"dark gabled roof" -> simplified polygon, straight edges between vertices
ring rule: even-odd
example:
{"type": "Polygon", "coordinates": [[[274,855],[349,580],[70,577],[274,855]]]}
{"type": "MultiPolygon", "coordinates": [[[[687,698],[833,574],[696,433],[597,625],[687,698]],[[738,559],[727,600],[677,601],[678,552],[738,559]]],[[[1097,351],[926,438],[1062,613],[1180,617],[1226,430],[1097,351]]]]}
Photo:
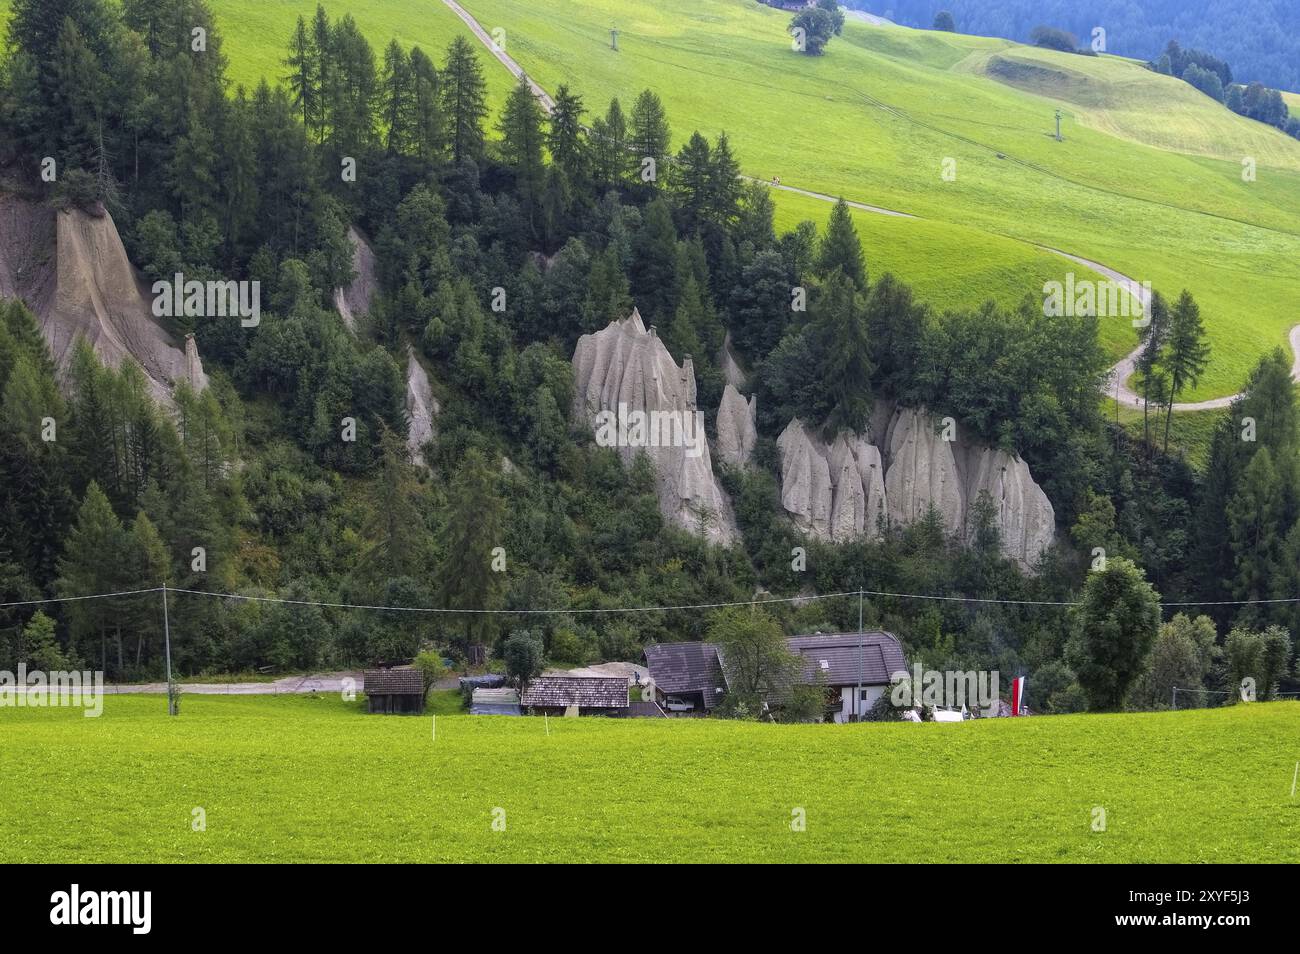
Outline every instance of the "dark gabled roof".
{"type": "Polygon", "coordinates": [[[390,669],[388,670],[368,670],[364,672],[363,683],[363,692],[368,695],[391,694],[407,694],[424,695],[423,675],[416,669],[390,669]]]}
{"type": "Polygon", "coordinates": [[[694,642],[647,644],[644,653],[651,677],[659,690],[667,694],[699,692],[703,694],[706,707],[712,708],[722,696],[716,689],[726,688],[716,646],[710,643],[694,642]]]}
{"type": "Polygon", "coordinates": [[[521,696],[521,704],[528,707],[565,707],[574,705],[585,708],[627,708],[629,701],[629,686],[627,678],[617,677],[538,676],[529,682],[521,696]]]}
{"type": "Polygon", "coordinates": [[[786,640],[790,650],[803,658],[802,681],[811,684],[820,680],[829,686],[855,685],[860,681],[865,685],[884,685],[890,682],[892,674],[906,671],[907,663],[901,645],[894,635],[881,631],[868,631],[862,633],[820,634],[796,636],[786,640]]]}

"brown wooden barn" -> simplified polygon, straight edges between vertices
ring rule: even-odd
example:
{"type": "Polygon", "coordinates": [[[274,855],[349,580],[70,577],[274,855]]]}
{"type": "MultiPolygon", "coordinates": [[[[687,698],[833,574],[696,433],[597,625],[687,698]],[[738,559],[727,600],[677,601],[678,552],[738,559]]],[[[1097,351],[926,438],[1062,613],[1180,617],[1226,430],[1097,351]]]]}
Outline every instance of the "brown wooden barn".
{"type": "Polygon", "coordinates": [[[570,715],[604,715],[625,716],[629,707],[628,679],[623,677],[538,676],[529,682],[521,695],[521,705],[533,714],[570,715]]]}
{"type": "Polygon", "coordinates": [[[365,671],[363,681],[363,691],[367,698],[369,714],[418,714],[424,711],[425,701],[423,674],[413,669],[382,669],[365,671]]]}

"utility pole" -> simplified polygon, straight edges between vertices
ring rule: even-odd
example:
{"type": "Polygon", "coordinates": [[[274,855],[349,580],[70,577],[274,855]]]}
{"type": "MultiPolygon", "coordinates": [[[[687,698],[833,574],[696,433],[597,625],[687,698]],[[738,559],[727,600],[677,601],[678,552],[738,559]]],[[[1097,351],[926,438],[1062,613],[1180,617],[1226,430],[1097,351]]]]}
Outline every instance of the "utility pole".
{"type": "Polygon", "coordinates": [[[1056,128],[1056,132],[1055,137],[1058,142],[1062,142],[1061,125],[1062,112],[1060,108],[1057,108],[1055,112],[1056,128]]]}
{"type": "Polygon", "coordinates": [[[610,31],[611,37],[611,49],[614,51],[618,51],[618,30],[612,27],[610,31]]]}
{"type": "Polygon", "coordinates": [[[178,712],[175,702],[171,665],[169,620],[167,594],[167,585],[165,581],[162,586],[162,596],[164,617],[165,649],[167,684],[167,698],[169,715],[176,716],[178,712]]]}
{"type": "Polygon", "coordinates": [[[854,705],[855,721],[860,721],[860,706],[862,690],[863,617],[863,593],[860,587],[859,594],[858,640],[857,683],[854,705]]]}

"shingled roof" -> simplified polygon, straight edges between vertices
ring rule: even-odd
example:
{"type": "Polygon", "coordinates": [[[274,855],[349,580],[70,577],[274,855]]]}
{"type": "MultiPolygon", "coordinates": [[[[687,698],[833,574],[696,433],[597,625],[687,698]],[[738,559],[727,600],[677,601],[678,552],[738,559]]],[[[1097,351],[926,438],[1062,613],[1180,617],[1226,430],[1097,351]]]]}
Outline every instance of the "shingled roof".
{"type": "Polygon", "coordinates": [[[522,705],[528,707],[566,707],[575,705],[584,708],[627,708],[629,701],[628,680],[622,677],[539,676],[529,682],[521,696],[522,705]]]}
{"type": "Polygon", "coordinates": [[[659,690],[667,694],[699,692],[703,694],[705,706],[711,709],[722,695],[716,689],[726,688],[716,646],[712,643],[694,642],[648,644],[644,651],[651,677],[659,690]]]}
{"type": "Polygon", "coordinates": [[[811,684],[821,679],[829,686],[854,685],[860,681],[865,685],[887,685],[893,673],[906,671],[907,664],[901,645],[895,636],[883,631],[868,631],[862,633],[820,634],[796,636],[786,640],[791,651],[801,656],[803,661],[802,681],[811,684]]]}
{"type": "Polygon", "coordinates": [[[409,694],[424,695],[424,686],[422,673],[413,669],[390,669],[386,670],[368,670],[363,673],[363,692],[368,695],[397,694],[409,694]]]}

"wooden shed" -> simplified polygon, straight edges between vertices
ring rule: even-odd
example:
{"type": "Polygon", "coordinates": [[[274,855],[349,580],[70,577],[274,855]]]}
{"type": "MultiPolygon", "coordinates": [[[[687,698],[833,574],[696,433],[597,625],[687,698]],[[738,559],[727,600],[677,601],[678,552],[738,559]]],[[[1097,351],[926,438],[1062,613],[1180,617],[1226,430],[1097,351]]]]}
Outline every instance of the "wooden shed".
{"type": "Polygon", "coordinates": [[[367,698],[369,714],[418,714],[424,711],[425,701],[423,674],[415,669],[382,669],[364,671],[363,692],[367,698]]]}
{"type": "Polygon", "coordinates": [[[529,682],[521,695],[521,704],[534,714],[571,715],[626,715],[629,707],[628,680],[624,677],[538,676],[529,682]]]}

